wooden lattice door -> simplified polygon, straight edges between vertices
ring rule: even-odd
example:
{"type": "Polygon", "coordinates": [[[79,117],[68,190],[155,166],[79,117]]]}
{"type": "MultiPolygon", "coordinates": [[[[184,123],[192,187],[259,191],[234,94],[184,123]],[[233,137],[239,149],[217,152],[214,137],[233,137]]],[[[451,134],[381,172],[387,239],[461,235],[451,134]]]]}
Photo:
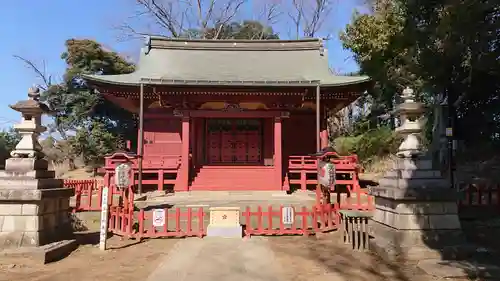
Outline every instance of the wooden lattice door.
{"type": "Polygon", "coordinates": [[[257,119],[211,119],[207,121],[207,159],[210,164],[260,164],[262,158],[261,155],[262,147],[261,136],[262,130],[261,121],[257,119]]]}

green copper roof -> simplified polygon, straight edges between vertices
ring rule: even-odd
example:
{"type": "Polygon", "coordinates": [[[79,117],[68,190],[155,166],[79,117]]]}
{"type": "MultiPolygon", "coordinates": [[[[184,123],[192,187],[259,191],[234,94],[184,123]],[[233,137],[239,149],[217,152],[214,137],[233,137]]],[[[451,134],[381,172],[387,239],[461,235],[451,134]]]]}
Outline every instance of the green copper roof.
{"type": "Polygon", "coordinates": [[[161,37],[152,37],[147,40],[146,46],[142,50],[136,71],[130,74],[116,75],[84,75],[85,79],[97,82],[121,85],[136,85],[142,83],[153,84],[192,85],[265,85],[274,86],[319,84],[323,85],[336,86],[356,84],[369,81],[367,76],[336,76],[331,73],[328,66],[327,52],[324,48],[322,40],[318,39],[294,40],[192,40],[172,39],[161,37]]]}

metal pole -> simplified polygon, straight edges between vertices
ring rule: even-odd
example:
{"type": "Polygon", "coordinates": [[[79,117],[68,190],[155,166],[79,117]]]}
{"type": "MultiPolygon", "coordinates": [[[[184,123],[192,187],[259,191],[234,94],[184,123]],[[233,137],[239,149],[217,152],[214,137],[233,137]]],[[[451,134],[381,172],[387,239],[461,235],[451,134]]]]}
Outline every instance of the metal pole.
{"type": "Polygon", "coordinates": [[[319,83],[316,87],[316,148],[318,152],[319,152],[321,148],[320,133],[321,128],[320,125],[320,87],[319,83]]]}
{"type": "MultiPolygon", "coordinates": [[[[320,150],[320,87],[319,83],[316,87],[316,151],[319,152],[320,150]]],[[[316,198],[316,203],[318,208],[320,208],[322,203],[324,203],[323,193],[321,185],[319,181],[320,169],[319,161],[319,157],[318,156],[317,163],[317,175],[316,198]]]]}
{"type": "Polygon", "coordinates": [[[140,196],[142,193],[142,187],[143,165],[143,161],[144,139],[144,89],[144,85],[142,82],[140,85],[140,95],[139,118],[139,128],[138,151],[139,156],[138,169],[138,192],[140,196]]]}
{"type": "Polygon", "coordinates": [[[455,99],[448,92],[448,131],[449,131],[447,135],[448,139],[448,165],[450,185],[451,189],[455,187],[455,183],[454,170],[455,166],[454,161],[455,161],[454,156],[454,146],[455,126],[454,121],[456,112],[454,105],[455,99]]]}

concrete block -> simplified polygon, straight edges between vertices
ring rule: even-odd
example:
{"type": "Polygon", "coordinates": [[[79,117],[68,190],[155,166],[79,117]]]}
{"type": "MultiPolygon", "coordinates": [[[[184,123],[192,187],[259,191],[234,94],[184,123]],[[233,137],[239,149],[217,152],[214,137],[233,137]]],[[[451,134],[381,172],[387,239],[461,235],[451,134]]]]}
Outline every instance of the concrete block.
{"type": "Polygon", "coordinates": [[[0,189],[24,190],[32,190],[58,188],[63,188],[63,181],[59,179],[47,178],[43,179],[23,178],[0,178],[0,189]]]}
{"type": "MultiPolygon", "coordinates": [[[[25,224],[24,232],[25,231],[32,232],[39,231],[44,229],[44,221],[38,216],[22,216],[14,218],[20,221],[24,220],[25,224]]],[[[15,231],[19,231],[21,230],[17,230],[15,231]]]]}
{"type": "Polygon", "coordinates": [[[411,230],[428,229],[429,227],[429,217],[425,215],[409,214],[395,214],[396,217],[394,225],[393,224],[394,228],[401,230],[411,230]]]}
{"type": "Polygon", "coordinates": [[[58,203],[59,199],[60,198],[49,198],[47,199],[42,200],[42,202],[41,206],[43,206],[42,211],[43,209],[42,214],[52,213],[57,211],[57,208],[56,203],[58,203]]]}
{"type": "Polygon", "coordinates": [[[243,231],[241,226],[240,225],[236,226],[225,226],[209,225],[207,228],[207,237],[212,237],[233,238],[242,238],[243,236],[243,231]]]}
{"type": "Polygon", "coordinates": [[[22,204],[22,215],[38,215],[40,210],[39,205],[37,204],[22,204]]]}
{"type": "Polygon", "coordinates": [[[58,213],[51,213],[47,214],[44,214],[42,218],[43,224],[43,225],[45,228],[46,229],[52,229],[56,227],[57,225],[57,223],[58,213]]]}
{"type": "Polygon", "coordinates": [[[70,197],[74,195],[74,188],[59,188],[36,190],[10,189],[3,189],[2,190],[0,186],[0,201],[38,201],[47,198],[55,198],[70,197]]]}
{"type": "Polygon", "coordinates": [[[433,229],[461,229],[461,224],[458,216],[456,214],[454,215],[436,215],[430,216],[430,227],[433,229]]]}
{"type": "Polygon", "coordinates": [[[43,223],[41,219],[37,216],[3,216],[3,221],[1,231],[4,232],[14,232],[33,231],[37,231],[43,228],[43,223]]]}
{"type": "Polygon", "coordinates": [[[59,203],[59,207],[61,211],[68,211],[70,207],[70,199],[68,198],[60,198],[59,201],[60,201],[59,203]]]}
{"type": "Polygon", "coordinates": [[[39,247],[29,247],[17,249],[12,249],[0,251],[0,258],[8,258],[12,262],[17,264],[21,264],[29,266],[35,266],[48,263],[54,261],[59,260],[67,255],[77,248],[77,244],[75,240],[64,240],[62,241],[55,242],[39,247]]]}
{"type": "Polygon", "coordinates": [[[5,160],[5,171],[13,173],[25,173],[38,170],[45,171],[48,169],[48,161],[44,159],[26,158],[10,158],[5,160]]]}
{"type": "Polygon", "coordinates": [[[13,215],[13,216],[22,214],[22,204],[6,203],[0,203],[0,216],[4,215],[5,216],[13,215]]]}

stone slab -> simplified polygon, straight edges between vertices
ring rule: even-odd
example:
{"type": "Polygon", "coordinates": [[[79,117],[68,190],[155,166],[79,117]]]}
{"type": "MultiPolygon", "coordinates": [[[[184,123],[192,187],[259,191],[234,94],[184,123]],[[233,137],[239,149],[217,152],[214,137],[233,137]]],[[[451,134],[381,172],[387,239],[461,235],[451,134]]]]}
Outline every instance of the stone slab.
{"type": "MultiPolygon", "coordinates": [[[[57,241],[71,239],[74,237],[72,230],[71,222],[68,217],[66,221],[62,220],[58,221],[45,222],[45,224],[51,224],[52,228],[47,227],[36,231],[30,231],[26,230],[26,226],[23,230],[11,231],[0,231],[0,249],[5,249],[22,247],[41,246],[57,241]]],[[[1,226],[5,228],[5,225],[1,226]]]]}
{"type": "Polygon", "coordinates": [[[457,205],[455,201],[427,201],[405,200],[393,200],[386,198],[378,197],[376,201],[376,208],[382,210],[388,211],[401,214],[418,214],[422,215],[447,214],[458,214],[458,209],[457,205]]]}
{"type": "Polygon", "coordinates": [[[50,189],[63,188],[64,184],[62,179],[46,178],[37,179],[26,176],[22,175],[24,176],[6,177],[0,178],[0,190],[29,190],[50,189]]]}
{"type": "Polygon", "coordinates": [[[284,281],[283,274],[283,270],[279,262],[275,259],[274,254],[267,244],[267,239],[263,237],[254,237],[250,239],[225,239],[219,238],[201,239],[193,238],[183,239],[178,242],[154,271],[149,276],[146,281],[162,281],[166,280],[189,281],[284,281]]]}
{"type": "Polygon", "coordinates": [[[242,226],[220,226],[208,225],[207,228],[207,237],[212,237],[233,238],[240,238],[240,240],[243,236],[243,231],[242,226]]]}
{"type": "Polygon", "coordinates": [[[426,159],[421,159],[401,158],[396,158],[393,162],[392,170],[431,170],[433,169],[432,164],[432,160],[426,159]]]}
{"type": "Polygon", "coordinates": [[[418,200],[422,201],[426,200],[431,201],[456,201],[458,195],[454,192],[449,192],[449,187],[443,187],[435,188],[428,182],[425,183],[429,186],[422,186],[423,182],[414,187],[410,187],[404,188],[381,186],[383,185],[372,187],[370,194],[376,197],[388,198],[398,200],[418,200]]]}
{"type": "Polygon", "coordinates": [[[0,263],[16,264],[31,265],[37,265],[44,264],[61,259],[68,255],[77,248],[76,240],[64,240],[62,241],[54,242],[43,246],[37,247],[24,247],[13,249],[9,249],[0,251],[0,263]]]}
{"type": "Polygon", "coordinates": [[[438,259],[426,259],[428,260],[423,260],[418,263],[418,267],[428,274],[436,277],[443,278],[460,278],[464,277],[475,278],[491,278],[495,280],[500,280],[500,267],[494,265],[488,264],[483,264],[474,262],[464,261],[449,261],[438,259]]]}
{"type": "Polygon", "coordinates": [[[372,220],[370,226],[375,238],[370,239],[370,248],[379,255],[389,260],[406,260],[415,261],[432,258],[438,259],[440,258],[463,259],[474,254],[474,247],[468,247],[464,236],[462,230],[424,230],[420,229],[408,230],[398,230],[372,220]]]}
{"type": "Polygon", "coordinates": [[[48,168],[48,161],[44,159],[26,158],[10,158],[5,160],[5,171],[12,173],[18,173],[18,174],[31,172],[32,171],[46,171],[48,168]]]}
{"type": "Polygon", "coordinates": [[[10,171],[1,170],[0,173],[0,178],[19,179],[25,178],[28,179],[42,179],[55,178],[55,171],[40,170],[24,172],[22,173],[10,171]]]}
{"type": "Polygon", "coordinates": [[[47,198],[68,198],[74,196],[74,188],[51,188],[49,189],[30,190],[12,189],[0,189],[0,201],[4,200],[7,201],[36,201],[41,200],[47,198]]]}

